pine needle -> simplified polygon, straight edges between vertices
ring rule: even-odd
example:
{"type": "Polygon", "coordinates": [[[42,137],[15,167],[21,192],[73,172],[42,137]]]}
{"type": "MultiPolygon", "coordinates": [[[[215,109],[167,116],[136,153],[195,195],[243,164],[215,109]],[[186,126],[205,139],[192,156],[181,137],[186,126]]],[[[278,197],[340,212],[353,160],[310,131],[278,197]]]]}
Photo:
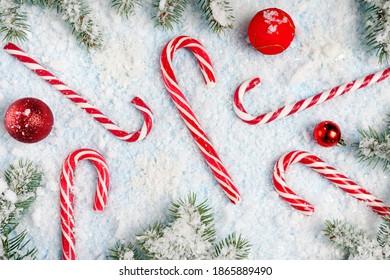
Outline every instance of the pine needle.
{"type": "Polygon", "coordinates": [[[390,9],[388,4],[388,0],[382,1],[381,2],[377,1],[374,2],[369,0],[359,0],[364,8],[363,14],[364,12],[364,17],[366,36],[366,45],[368,52],[375,52],[379,59],[379,63],[382,64],[384,60],[388,61],[389,55],[389,40],[390,30],[388,26],[390,17],[390,9]]]}
{"type": "Polygon", "coordinates": [[[135,5],[142,5],[140,1],[138,0],[111,0],[111,6],[116,10],[119,15],[124,16],[127,18],[130,16],[135,14],[135,5]]]}
{"type": "Polygon", "coordinates": [[[228,0],[198,0],[198,4],[201,8],[208,22],[209,28],[213,30],[214,32],[218,33],[226,31],[228,29],[234,29],[234,24],[235,18],[233,12],[233,8],[228,0]]]}
{"type": "Polygon", "coordinates": [[[220,243],[215,246],[215,255],[216,259],[227,259],[225,260],[234,259],[239,260],[246,259],[249,255],[250,250],[251,246],[249,242],[241,237],[241,235],[237,238],[235,233],[229,235],[225,239],[219,242],[220,243]]]}
{"type": "Polygon", "coordinates": [[[27,231],[25,230],[20,233],[17,233],[18,220],[20,219],[21,215],[25,214],[27,210],[35,199],[37,189],[41,184],[42,174],[37,165],[29,161],[24,161],[20,160],[17,165],[10,164],[8,168],[4,173],[7,186],[6,188],[2,187],[2,192],[0,192],[0,236],[2,248],[0,251],[0,259],[12,260],[31,259],[35,259],[35,255],[37,251],[36,247],[32,248],[27,247],[30,241],[27,237],[27,231]]]}
{"type": "Polygon", "coordinates": [[[27,22],[27,15],[25,12],[21,11],[20,4],[15,3],[9,0],[2,3],[0,0],[0,32],[5,33],[3,41],[10,41],[21,42],[27,40],[27,35],[30,29],[30,28],[27,22]]]}
{"type": "Polygon", "coordinates": [[[326,221],[326,228],[323,232],[329,239],[343,254],[343,259],[367,260],[370,259],[374,260],[389,259],[390,257],[390,224],[388,219],[384,219],[384,221],[380,226],[376,239],[370,238],[365,232],[350,225],[337,220],[335,221],[326,221]]]}
{"type": "Polygon", "coordinates": [[[368,131],[366,130],[359,130],[359,134],[361,135],[362,139],[358,142],[351,146],[358,150],[356,157],[361,161],[366,162],[374,167],[376,167],[379,162],[382,162],[383,168],[385,171],[390,169],[390,135],[386,130],[382,133],[378,133],[374,128],[369,127],[368,131]]]}
{"type": "Polygon", "coordinates": [[[95,19],[91,16],[91,12],[87,5],[81,0],[57,0],[56,3],[57,11],[62,14],[62,18],[69,26],[73,35],[74,35],[79,43],[85,45],[87,49],[94,48],[100,48],[102,45],[102,34],[99,29],[96,23],[95,24],[95,19]]]}
{"type": "Polygon", "coordinates": [[[151,18],[155,21],[155,26],[161,26],[165,30],[172,30],[176,24],[180,23],[183,13],[187,6],[189,0],[153,0],[153,6],[156,15],[151,18]]]}
{"type": "Polygon", "coordinates": [[[147,229],[143,229],[140,233],[136,235],[137,243],[133,244],[123,245],[119,242],[110,252],[109,257],[113,259],[122,259],[124,252],[129,252],[136,259],[173,260],[214,259],[243,259],[248,257],[251,246],[248,241],[242,238],[240,234],[239,238],[233,233],[217,244],[214,244],[215,237],[214,218],[211,209],[206,200],[198,204],[195,193],[190,193],[186,199],[180,199],[171,203],[169,210],[169,219],[167,223],[158,222],[148,226],[147,229]]]}

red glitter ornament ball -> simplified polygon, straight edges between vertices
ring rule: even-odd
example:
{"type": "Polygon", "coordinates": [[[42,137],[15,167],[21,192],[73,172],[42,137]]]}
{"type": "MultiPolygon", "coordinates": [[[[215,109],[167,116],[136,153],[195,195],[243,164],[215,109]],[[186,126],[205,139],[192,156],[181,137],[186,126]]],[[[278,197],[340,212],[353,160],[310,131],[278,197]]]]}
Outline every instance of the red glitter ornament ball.
{"type": "Polygon", "coordinates": [[[248,35],[250,42],[255,49],[266,55],[275,55],[281,53],[287,49],[293,40],[295,33],[295,26],[291,17],[285,12],[277,8],[270,8],[259,11],[252,19],[248,28],[248,35]]]}
{"type": "Polygon", "coordinates": [[[329,147],[337,145],[341,140],[341,131],[338,125],[335,123],[331,121],[323,121],[318,124],[315,128],[313,132],[314,137],[317,143],[322,146],[325,147],[329,147]]]}
{"type": "Polygon", "coordinates": [[[42,140],[49,135],[53,126],[54,120],[52,112],[48,106],[42,101],[38,99],[28,97],[30,98],[23,98],[16,101],[8,107],[5,114],[4,121],[6,129],[13,138],[24,143],[34,143],[42,140]]]}

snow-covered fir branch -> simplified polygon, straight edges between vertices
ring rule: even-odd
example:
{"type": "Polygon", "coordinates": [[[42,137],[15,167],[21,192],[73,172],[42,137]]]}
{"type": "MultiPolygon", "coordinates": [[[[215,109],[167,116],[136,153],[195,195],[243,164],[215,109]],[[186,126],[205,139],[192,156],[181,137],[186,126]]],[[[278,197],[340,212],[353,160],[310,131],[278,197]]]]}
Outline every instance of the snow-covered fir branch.
{"type": "Polygon", "coordinates": [[[375,167],[379,162],[382,162],[384,170],[390,170],[390,135],[388,131],[384,131],[383,133],[378,133],[377,131],[370,127],[368,131],[360,130],[359,132],[362,137],[358,143],[354,143],[353,145],[358,151],[357,157],[362,161],[366,161],[370,164],[374,164],[375,167]]]}
{"type": "Polygon", "coordinates": [[[234,22],[235,18],[234,16],[233,9],[230,4],[229,0],[198,0],[198,3],[202,9],[203,13],[204,13],[207,20],[210,28],[216,32],[224,31],[227,29],[234,29],[234,22]]]}
{"type": "Polygon", "coordinates": [[[28,161],[21,161],[16,165],[10,165],[8,169],[5,172],[5,180],[0,180],[0,238],[1,242],[0,251],[0,260],[5,259],[9,260],[13,259],[17,260],[22,259],[30,259],[35,258],[36,248],[29,249],[27,246],[30,242],[27,238],[27,231],[22,231],[21,233],[17,233],[17,228],[20,218],[27,210],[36,197],[36,189],[41,185],[42,173],[38,170],[38,166],[28,161]]]}
{"type": "Polygon", "coordinates": [[[390,237],[389,239],[390,231],[390,222],[386,219],[382,224],[376,238],[371,238],[363,231],[355,228],[354,226],[337,221],[326,221],[326,228],[324,233],[334,245],[336,245],[344,254],[344,259],[357,260],[375,260],[390,259],[390,237]]]}
{"type": "Polygon", "coordinates": [[[135,5],[142,5],[141,1],[139,0],[111,0],[111,6],[116,9],[117,13],[121,15],[121,16],[125,16],[127,18],[135,13],[134,11],[135,7],[135,5]]]}
{"type": "Polygon", "coordinates": [[[22,11],[20,4],[11,0],[0,0],[0,32],[5,34],[4,36],[4,40],[9,41],[22,41],[26,39],[29,31],[29,26],[27,22],[27,16],[26,12],[22,11]]]}
{"type": "Polygon", "coordinates": [[[57,9],[62,15],[62,19],[70,25],[72,32],[80,43],[85,45],[89,48],[97,47],[97,48],[101,47],[102,43],[102,35],[94,19],[90,13],[90,10],[86,4],[81,0],[58,0],[56,4],[57,4],[57,9]]]}
{"type": "Polygon", "coordinates": [[[388,58],[390,51],[390,0],[359,0],[364,3],[365,11],[365,23],[367,35],[366,34],[367,46],[370,51],[375,51],[379,57],[380,64],[383,60],[388,58]]]}
{"type": "Polygon", "coordinates": [[[184,11],[188,3],[188,0],[153,0],[153,6],[155,10],[156,15],[151,18],[155,21],[155,26],[161,26],[165,29],[173,29],[174,25],[180,22],[184,11]]]}
{"type": "Polygon", "coordinates": [[[169,216],[169,222],[166,224],[159,222],[149,226],[137,235],[137,243],[134,245],[131,243],[124,245],[117,243],[115,248],[110,250],[109,258],[122,260],[131,259],[181,260],[235,259],[244,259],[248,257],[250,248],[249,242],[240,236],[236,237],[235,233],[230,235],[222,241],[217,244],[214,243],[215,239],[215,230],[211,210],[206,201],[197,205],[195,195],[191,194],[186,200],[181,199],[171,205],[169,216]]]}

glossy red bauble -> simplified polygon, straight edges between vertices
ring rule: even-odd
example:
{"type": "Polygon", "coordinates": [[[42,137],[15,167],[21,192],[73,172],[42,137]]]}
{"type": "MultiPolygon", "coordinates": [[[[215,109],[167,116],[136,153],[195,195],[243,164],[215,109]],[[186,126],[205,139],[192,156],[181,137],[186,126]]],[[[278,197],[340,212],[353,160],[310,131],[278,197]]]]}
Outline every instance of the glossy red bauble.
{"type": "Polygon", "coordinates": [[[295,26],[291,17],[285,12],[277,8],[269,8],[259,11],[252,19],[248,28],[248,35],[250,42],[255,49],[264,54],[269,55],[273,55],[281,53],[287,49],[293,40],[295,33],[295,26]]]}
{"type": "Polygon", "coordinates": [[[54,121],[53,115],[49,107],[41,100],[34,98],[23,98],[16,101],[8,107],[5,114],[4,121],[6,129],[13,138],[24,143],[34,143],[40,141],[48,136],[52,129],[54,121]]]}
{"type": "Polygon", "coordinates": [[[314,129],[313,134],[315,139],[318,144],[324,147],[329,147],[337,145],[340,142],[341,138],[341,131],[338,125],[335,123],[331,121],[323,121],[318,124],[314,129]]]}

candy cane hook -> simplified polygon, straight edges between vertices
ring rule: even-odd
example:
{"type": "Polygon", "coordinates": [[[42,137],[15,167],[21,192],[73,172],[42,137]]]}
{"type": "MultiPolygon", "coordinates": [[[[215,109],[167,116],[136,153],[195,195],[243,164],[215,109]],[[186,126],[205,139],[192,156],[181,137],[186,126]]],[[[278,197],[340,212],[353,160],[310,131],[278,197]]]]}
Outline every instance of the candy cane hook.
{"type": "Polygon", "coordinates": [[[4,51],[17,59],[39,76],[47,82],[89,114],[107,130],[116,137],[121,140],[127,142],[135,142],[144,139],[151,131],[153,123],[153,114],[151,110],[140,97],[134,97],[131,102],[142,114],[144,119],[144,122],[141,128],[137,131],[133,133],[129,133],[121,129],[109,119],[100,111],[71,89],[57,78],[50,72],[37,62],[26,54],[26,53],[14,44],[10,43],[4,46],[4,51]]]}
{"type": "Polygon", "coordinates": [[[162,77],[166,88],[191,134],[216,179],[231,202],[235,204],[240,201],[240,195],[225,167],[223,165],[213,146],[202,128],[181,89],[180,89],[172,67],[172,59],[175,52],[181,48],[186,48],[192,52],[198,61],[205,82],[208,87],[214,87],[216,81],[211,61],[206,51],[201,43],[195,39],[184,36],[180,36],[168,42],[163,51],[160,61],[162,77]]]}
{"type": "Polygon", "coordinates": [[[78,162],[85,159],[90,161],[96,167],[98,178],[93,208],[96,211],[103,211],[107,201],[107,195],[109,187],[109,174],[107,164],[102,155],[95,151],[90,149],[79,149],[70,154],[66,159],[64,163],[60,178],[60,205],[62,237],[62,260],[75,260],[75,239],[73,230],[74,226],[74,195],[72,190],[73,186],[74,171],[78,162]]]}
{"type": "Polygon", "coordinates": [[[292,151],[284,155],[276,162],[273,175],[273,182],[276,190],[285,201],[302,213],[306,215],[312,215],[314,212],[314,206],[300,197],[288,187],[285,178],[285,173],[287,169],[291,164],[299,162],[309,167],[320,174],[334,184],[347,193],[359,200],[364,202],[376,213],[381,216],[390,216],[390,208],[377,198],[344,175],[340,173],[334,168],[325,163],[324,161],[312,154],[302,151],[292,151]]]}
{"type": "Polygon", "coordinates": [[[386,80],[390,75],[390,67],[384,70],[353,81],[347,84],[341,85],[324,92],[315,95],[306,99],[303,99],[295,103],[280,108],[274,111],[257,116],[250,115],[244,108],[243,103],[244,94],[260,84],[260,77],[255,77],[244,82],[236,89],[234,96],[233,108],[237,116],[245,122],[252,125],[260,124],[265,124],[273,121],[293,114],[316,105],[323,103],[333,98],[344,94],[348,92],[352,92],[358,89],[386,80]]]}

